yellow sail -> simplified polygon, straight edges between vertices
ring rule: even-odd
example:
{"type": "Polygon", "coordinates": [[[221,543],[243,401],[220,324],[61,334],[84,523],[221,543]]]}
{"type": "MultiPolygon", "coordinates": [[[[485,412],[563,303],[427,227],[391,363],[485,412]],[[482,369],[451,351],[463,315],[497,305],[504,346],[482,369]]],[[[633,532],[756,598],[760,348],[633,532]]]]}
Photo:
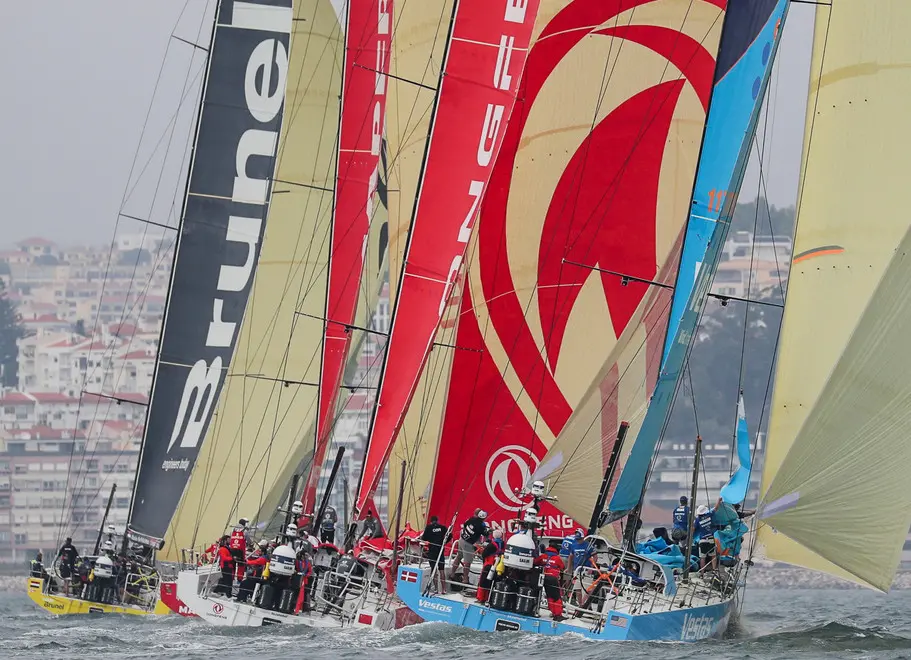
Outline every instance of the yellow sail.
{"type": "Polygon", "coordinates": [[[757,533],[763,556],[848,578],[883,590],[888,589],[911,518],[907,489],[908,444],[906,339],[894,346],[896,325],[908,314],[902,301],[908,278],[904,243],[911,220],[904,212],[907,171],[911,170],[911,135],[902,105],[911,86],[911,42],[896,36],[911,24],[911,4],[903,0],[875,0],[861,3],[835,0],[831,6],[818,6],[796,236],[781,337],[763,477],[764,522],[757,533]],[[905,369],[896,381],[895,368],[905,369]]]}
{"type": "Polygon", "coordinates": [[[209,545],[240,517],[254,518],[276,483],[283,478],[301,445],[309,444],[302,434],[313,428],[320,366],[320,353],[326,290],[326,272],[336,155],[344,39],[338,15],[329,0],[302,0],[294,2],[294,25],[291,37],[284,123],[280,137],[276,177],[256,279],[226,383],[195,468],[167,534],[164,559],[175,560],[181,548],[209,545]]]}

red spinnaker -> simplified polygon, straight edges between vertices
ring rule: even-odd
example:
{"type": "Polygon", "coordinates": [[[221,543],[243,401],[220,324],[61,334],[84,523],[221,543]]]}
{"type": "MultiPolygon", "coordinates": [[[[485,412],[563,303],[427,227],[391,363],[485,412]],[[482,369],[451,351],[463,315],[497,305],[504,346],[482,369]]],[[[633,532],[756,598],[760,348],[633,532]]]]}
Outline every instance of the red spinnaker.
{"type": "Polygon", "coordinates": [[[456,7],[418,197],[395,303],[387,354],[356,506],[359,512],[376,488],[420,376],[443,311],[464,258],[465,250],[513,108],[538,8],[538,0],[458,0],[456,7]]]}
{"type": "Polygon", "coordinates": [[[316,505],[316,489],[332,431],[335,409],[351,337],[347,326],[354,322],[363,267],[365,246],[373,213],[373,200],[376,192],[385,119],[386,92],[392,27],[392,0],[351,0],[347,4],[348,12],[334,215],[332,225],[325,329],[320,383],[316,446],[303,499],[305,511],[313,511],[316,505]]]}

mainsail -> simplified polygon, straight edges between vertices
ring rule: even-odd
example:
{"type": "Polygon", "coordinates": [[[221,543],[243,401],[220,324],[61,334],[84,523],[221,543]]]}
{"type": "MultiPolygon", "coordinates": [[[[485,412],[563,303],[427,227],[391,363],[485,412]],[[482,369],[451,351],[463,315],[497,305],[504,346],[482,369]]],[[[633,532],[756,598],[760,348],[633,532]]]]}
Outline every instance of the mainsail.
{"type": "Polygon", "coordinates": [[[287,72],[286,117],[280,136],[274,189],[256,279],[237,344],[237,352],[197,464],[168,532],[171,559],[178,549],[212,543],[237,516],[253,518],[302,443],[304,430],[312,427],[315,417],[326,294],[326,281],[333,186],[335,178],[344,38],[337,12],[328,0],[302,0],[295,2],[287,72]]]}
{"type": "Polygon", "coordinates": [[[229,368],[233,366],[240,325],[248,305],[269,213],[279,134],[283,119],[289,38],[292,27],[291,0],[248,1],[222,0],[218,7],[187,190],[141,454],[127,532],[132,539],[150,545],[160,545],[200,454],[200,448],[229,368]]]}
{"type": "Polygon", "coordinates": [[[911,42],[891,37],[911,25],[911,4],[901,0],[856,3],[837,0],[817,9],[797,228],[781,337],[763,477],[764,502],[759,537],[765,557],[831,573],[882,590],[889,589],[911,521],[908,481],[911,386],[907,332],[911,318],[906,292],[911,262],[908,214],[900,212],[905,203],[905,175],[911,168],[911,131],[904,116],[904,101],[911,83],[911,42]]]}
{"type": "MultiPolygon", "coordinates": [[[[696,251],[703,255],[695,283],[689,283],[689,266],[684,262],[676,281],[681,288],[673,293],[675,300],[686,295],[685,309],[677,325],[669,328],[674,335],[656,386],[653,380],[633,382],[649,397],[647,411],[642,406],[635,413],[630,434],[635,440],[630,448],[609,504],[613,518],[620,517],[640,503],[651,465],[688,358],[689,352],[727,235],[770,71],[780,26],[785,17],[787,2],[730,2],[724,48],[734,51],[721,62],[736,62],[717,82],[718,104],[710,118],[703,149],[705,168],[699,172],[694,189],[694,205],[698,210],[705,204],[715,204],[708,218],[717,217],[710,241],[705,245],[701,227],[704,219],[691,217],[685,239],[699,246],[696,251]],[[725,181],[724,204],[718,205],[717,184],[725,181]],[[743,103],[748,93],[752,103],[743,103]]],[[[607,425],[619,423],[618,419],[609,419],[607,425]]]]}
{"type": "Polygon", "coordinates": [[[415,206],[393,312],[391,330],[356,503],[357,510],[362,512],[377,486],[429,352],[433,338],[460,268],[484,192],[513,106],[537,10],[537,2],[458,0],[454,5],[447,44],[415,206]]]}
{"type": "Polygon", "coordinates": [[[336,406],[355,319],[369,232],[377,189],[385,121],[385,99],[393,16],[391,0],[348,0],[347,5],[347,25],[340,126],[338,167],[331,235],[325,326],[319,393],[319,402],[315,448],[303,497],[304,511],[315,511],[316,490],[334,422],[336,406]]]}
{"type": "MultiPolygon", "coordinates": [[[[482,207],[478,233],[463,286],[447,400],[428,512],[445,519],[481,506],[497,520],[512,516],[523,504],[514,491],[526,483],[630,325],[639,325],[650,280],[673,277],[682,228],[686,218],[724,13],[724,2],[544,0],[513,116],[482,207]]],[[[555,533],[575,527],[572,519],[546,506],[546,529],[555,533]]],[[[589,511],[572,513],[577,520],[589,519],[593,487],[588,484],[589,511]]],[[[657,332],[652,346],[660,353],[664,337],[657,332]]]]}

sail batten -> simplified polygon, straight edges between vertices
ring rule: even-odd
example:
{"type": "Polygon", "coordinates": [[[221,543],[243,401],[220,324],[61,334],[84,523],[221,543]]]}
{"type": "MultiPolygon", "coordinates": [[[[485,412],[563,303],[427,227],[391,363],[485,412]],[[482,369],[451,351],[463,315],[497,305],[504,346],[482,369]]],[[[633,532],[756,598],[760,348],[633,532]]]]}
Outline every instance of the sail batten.
{"type": "Polygon", "coordinates": [[[901,111],[911,80],[911,43],[885,36],[911,24],[911,5],[900,0],[879,0],[867,3],[834,2],[817,8],[797,228],[780,342],[763,474],[763,522],[758,531],[759,553],[765,557],[818,570],[886,591],[892,581],[911,520],[911,501],[907,489],[909,392],[906,332],[911,321],[902,288],[907,286],[911,219],[895,210],[905,206],[903,176],[911,167],[911,135],[901,111]]]}

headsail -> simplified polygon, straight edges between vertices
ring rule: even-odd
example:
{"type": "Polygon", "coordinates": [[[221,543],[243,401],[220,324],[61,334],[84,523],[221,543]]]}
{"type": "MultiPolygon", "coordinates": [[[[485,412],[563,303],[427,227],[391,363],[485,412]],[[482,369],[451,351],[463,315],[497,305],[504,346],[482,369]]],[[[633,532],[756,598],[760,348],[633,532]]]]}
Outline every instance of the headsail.
{"type": "Polygon", "coordinates": [[[237,344],[237,352],[197,465],[167,535],[171,559],[180,548],[212,543],[237,516],[254,517],[276,482],[281,479],[316,416],[317,392],[326,295],[326,278],[333,185],[335,174],[344,40],[338,15],[329,0],[296,0],[287,74],[286,117],[280,136],[274,191],[255,284],[237,344]]]}
{"type": "Polygon", "coordinates": [[[426,153],[393,312],[391,329],[356,506],[361,512],[380,480],[406,409],[409,404],[461,264],[490,173],[500,147],[515,97],[537,10],[537,0],[527,2],[476,0],[458,0],[455,4],[426,153]]]}
{"type": "MultiPolygon", "coordinates": [[[[595,270],[602,269],[648,281],[674,273],[680,234],[686,217],[721,29],[724,2],[544,0],[516,105],[483,207],[463,291],[443,424],[429,510],[446,521],[458,512],[482,506],[497,520],[512,516],[522,505],[514,493],[530,477],[628,327],[638,324],[648,284],[595,270]]],[[[554,533],[574,527],[572,519],[545,506],[545,527],[554,533]]],[[[597,485],[587,490],[587,511],[574,510],[573,517],[587,522],[597,485]]],[[[664,335],[658,332],[652,345],[660,356],[664,335]]],[[[645,359],[636,364],[644,372],[645,359]]]]}
{"type": "Polygon", "coordinates": [[[735,434],[735,444],[739,465],[737,470],[720,492],[722,499],[729,504],[742,503],[748,491],[752,467],[752,458],[749,435],[743,396],[742,391],[738,399],[737,412],[737,420],[735,434]]]}
{"type": "Polygon", "coordinates": [[[272,191],[279,132],[282,125],[288,62],[289,35],[292,27],[291,0],[222,0],[218,7],[187,192],[152,391],[140,463],[127,530],[131,539],[154,546],[161,542],[200,454],[200,448],[233,358],[259,258],[272,191]]]}
{"type": "Polygon", "coordinates": [[[765,557],[820,570],[884,590],[889,588],[911,520],[911,500],[908,496],[909,434],[909,397],[907,331],[910,321],[906,290],[909,279],[909,217],[905,212],[905,173],[911,170],[911,134],[902,108],[911,80],[911,42],[891,37],[911,25],[911,4],[900,0],[879,0],[865,3],[837,2],[817,8],[797,230],[781,337],[763,477],[764,505],[759,537],[765,557]],[[861,528],[864,534],[844,533],[861,528]]]}
{"type": "Polygon", "coordinates": [[[316,490],[334,422],[336,406],[355,319],[369,232],[377,189],[385,119],[385,100],[393,17],[391,0],[348,0],[347,5],[347,25],[340,126],[338,167],[331,235],[325,327],[320,381],[316,444],[303,497],[304,511],[315,511],[316,490]]]}

